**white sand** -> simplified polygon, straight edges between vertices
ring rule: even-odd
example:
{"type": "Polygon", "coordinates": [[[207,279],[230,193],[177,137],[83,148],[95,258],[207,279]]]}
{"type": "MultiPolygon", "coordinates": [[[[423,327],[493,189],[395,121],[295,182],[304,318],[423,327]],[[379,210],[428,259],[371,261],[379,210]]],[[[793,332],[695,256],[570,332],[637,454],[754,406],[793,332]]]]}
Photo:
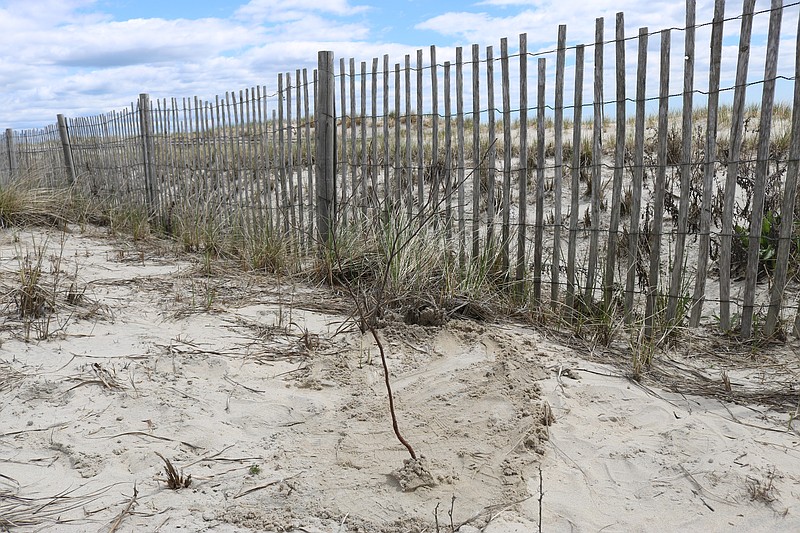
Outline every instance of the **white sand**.
{"type": "MultiPolygon", "coordinates": [[[[388,351],[400,428],[417,451],[426,457],[438,485],[404,493],[392,475],[409,455],[392,435],[378,351],[345,323],[352,306],[326,289],[237,273],[235,269],[219,267],[207,277],[198,258],[177,257],[168,246],[150,243],[139,249],[95,231],[67,233],[56,293],[60,303],[48,327],[41,318],[33,321],[49,338],[24,340],[25,326],[15,312],[21,257],[44,237],[38,229],[0,232],[0,286],[2,290],[0,340],[0,522],[28,518],[34,525],[13,527],[12,531],[273,531],[435,531],[436,506],[441,531],[450,531],[451,520],[463,532],[525,532],[538,530],[541,468],[542,531],[800,531],[800,435],[788,425],[789,413],[642,388],[613,368],[584,360],[574,350],[547,341],[529,328],[455,320],[439,329],[393,323],[382,331],[388,351]],[[159,452],[192,479],[189,488],[169,490],[159,452]],[[74,307],[64,302],[71,279],[86,293],[74,307]],[[550,407],[556,423],[546,427],[550,407]]],[[[61,236],[52,231],[44,261],[44,286],[51,281],[61,236]]]]}

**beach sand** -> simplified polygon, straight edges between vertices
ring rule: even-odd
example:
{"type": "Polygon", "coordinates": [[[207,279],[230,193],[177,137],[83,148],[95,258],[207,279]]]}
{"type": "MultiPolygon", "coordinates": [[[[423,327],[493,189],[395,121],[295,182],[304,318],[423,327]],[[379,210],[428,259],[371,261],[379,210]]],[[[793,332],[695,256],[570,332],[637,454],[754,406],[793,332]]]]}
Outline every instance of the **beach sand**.
{"type": "MultiPolygon", "coordinates": [[[[427,463],[433,482],[403,491],[396,474],[409,455],[393,434],[379,353],[370,336],[361,334],[349,320],[353,306],[345,295],[295,279],[243,273],[236,267],[173,251],[175,246],[152,239],[138,244],[110,236],[100,227],[68,230],[21,229],[0,231],[0,285],[3,294],[0,357],[0,530],[21,531],[397,532],[448,531],[506,533],[541,531],[800,531],[800,433],[790,411],[753,404],[739,404],[631,380],[627,363],[602,352],[571,346],[546,330],[502,320],[482,322],[453,318],[441,327],[424,327],[392,319],[378,331],[386,347],[400,431],[427,463]],[[23,320],[19,315],[21,277],[26,257],[42,257],[41,286],[55,295],[56,306],[23,320]],[[182,488],[168,488],[165,459],[174,466],[182,488]]],[[[779,348],[797,370],[797,341],[779,348]]],[[[685,347],[676,348],[675,358],[686,358],[685,347]]],[[[746,377],[732,373],[733,388],[746,377]]]]}

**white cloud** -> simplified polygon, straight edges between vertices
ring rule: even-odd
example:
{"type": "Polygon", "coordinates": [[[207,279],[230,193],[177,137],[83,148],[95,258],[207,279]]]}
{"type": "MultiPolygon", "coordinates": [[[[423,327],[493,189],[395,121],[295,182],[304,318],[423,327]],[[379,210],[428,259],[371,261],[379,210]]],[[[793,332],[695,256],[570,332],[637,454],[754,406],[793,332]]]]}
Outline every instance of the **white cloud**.
{"type": "Polygon", "coordinates": [[[327,0],[323,2],[316,0],[252,0],[236,10],[236,17],[242,19],[259,23],[264,22],[283,22],[301,19],[309,13],[325,13],[342,17],[354,15],[368,10],[365,6],[352,6],[345,0],[327,0]]]}
{"type": "Polygon", "coordinates": [[[56,37],[47,44],[48,54],[53,64],[71,66],[104,67],[165,62],[179,60],[194,61],[206,56],[252,44],[258,41],[258,33],[239,25],[233,25],[218,19],[205,19],[193,20],[135,19],[121,22],[112,21],[79,26],[73,25],[61,29],[56,37]]]}
{"type": "MultiPolygon", "coordinates": [[[[521,33],[528,33],[529,43],[552,44],[556,39],[558,26],[566,23],[568,40],[573,43],[590,43],[594,41],[595,18],[605,17],[605,40],[612,38],[617,11],[625,12],[626,35],[636,35],[638,26],[648,26],[653,29],[668,27],[682,27],[685,23],[685,11],[682,3],[671,0],[651,0],[646,10],[642,9],[641,2],[634,0],[598,0],[588,4],[579,0],[543,0],[532,2],[518,2],[514,0],[491,0],[478,5],[504,5],[526,8],[508,14],[505,10],[494,16],[485,11],[465,11],[444,13],[417,24],[416,28],[433,31],[449,37],[457,38],[463,43],[494,44],[504,36],[511,40],[521,33]]],[[[701,9],[698,13],[698,19],[711,18],[711,13],[701,9]]]]}

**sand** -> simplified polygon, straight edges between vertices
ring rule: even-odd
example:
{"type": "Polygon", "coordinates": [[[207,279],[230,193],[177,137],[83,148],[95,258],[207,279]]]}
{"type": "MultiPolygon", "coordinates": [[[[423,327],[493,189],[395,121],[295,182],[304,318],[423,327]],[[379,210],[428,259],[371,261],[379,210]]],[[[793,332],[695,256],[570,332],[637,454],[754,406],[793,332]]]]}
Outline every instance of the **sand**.
{"type": "MultiPolygon", "coordinates": [[[[393,435],[380,359],[372,339],[356,330],[348,319],[353,307],[344,295],[297,280],[242,273],[232,265],[174,252],[174,246],[151,239],[135,245],[95,227],[66,231],[28,229],[0,231],[0,341],[0,527],[13,531],[414,532],[457,531],[500,533],[538,531],[585,531],[799,531],[800,523],[800,425],[786,409],[734,403],[642,385],[626,376],[629,363],[567,345],[546,330],[505,322],[452,319],[441,327],[425,327],[391,319],[379,332],[386,346],[400,430],[426,463],[431,479],[397,476],[409,454],[393,435]],[[44,247],[41,285],[56,295],[56,305],[24,320],[19,317],[20,277],[26,258],[44,247]],[[169,489],[164,458],[173,465],[182,488],[169,489]]],[[[797,343],[781,347],[792,368],[798,368],[797,343]]]]}

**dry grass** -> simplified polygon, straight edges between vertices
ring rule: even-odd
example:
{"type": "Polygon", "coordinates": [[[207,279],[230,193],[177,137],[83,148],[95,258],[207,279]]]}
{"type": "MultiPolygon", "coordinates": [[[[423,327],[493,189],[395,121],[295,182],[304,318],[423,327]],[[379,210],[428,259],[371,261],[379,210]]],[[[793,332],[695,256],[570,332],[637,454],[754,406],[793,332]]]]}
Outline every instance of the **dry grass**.
{"type": "Polygon", "coordinates": [[[53,495],[22,496],[15,490],[0,488],[0,530],[9,530],[20,527],[36,527],[47,525],[66,524],[75,520],[64,520],[63,516],[71,511],[87,508],[111,488],[110,486],[88,493],[81,493],[83,486],[53,495]]]}
{"type": "Polygon", "coordinates": [[[27,179],[22,179],[8,186],[0,187],[0,227],[35,225],[63,227],[68,219],[68,205],[64,198],[64,191],[36,187],[35,180],[27,179]]]}
{"type": "Polygon", "coordinates": [[[0,393],[8,391],[13,389],[26,377],[25,373],[18,369],[14,368],[13,364],[7,361],[0,360],[0,393]]]}
{"type": "Polygon", "coordinates": [[[165,465],[164,469],[166,476],[166,485],[172,490],[178,490],[182,488],[188,488],[191,484],[192,480],[191,475],[185,476],[182,470],[179,472],[169,460],[159,453],[155,452],[158,457],[161,458],[165,465]]]}
{"type": "Polygon", "coordinates": [[[776,501],[778,496],[777,490],[774,486],[774,481],[776,474],[773,466],[762,479],[747,477],[747,488],[751,501],[757,501],[768,505],[776,501]]]}

